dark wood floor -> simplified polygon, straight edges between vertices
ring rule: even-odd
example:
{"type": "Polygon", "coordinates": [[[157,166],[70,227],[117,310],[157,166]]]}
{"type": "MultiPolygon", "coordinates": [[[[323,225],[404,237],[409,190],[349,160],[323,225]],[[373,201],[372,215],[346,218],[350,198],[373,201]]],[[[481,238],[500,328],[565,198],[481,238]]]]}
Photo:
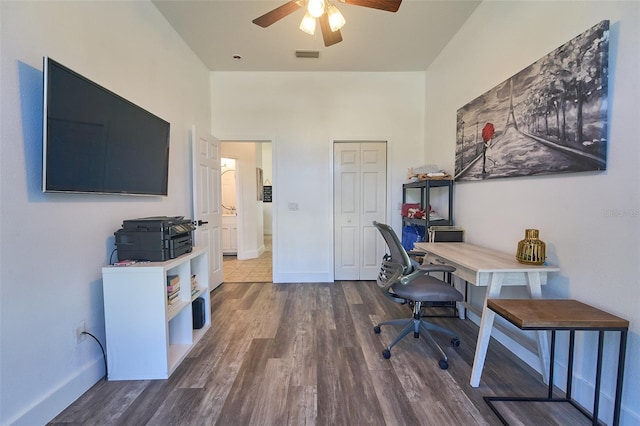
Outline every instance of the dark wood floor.
{"type": "MultiPolygon", "coordinates": [[[[496,425],[501,423],[482,399],[486,395],[545,395],[546,389],[536,373],[495,341],[491,341],[480,388],[472,388],[469,384],[477,331],[473,323],[455,318],[437,318],[432,320],[460,334],[461,347],[452,347],[447,336],[435,336],[449,356],[449,370],[438,368],[439,355],[427,339],[406,338],[393,349],[391,360],[384,360],[380,352],[400,330],[386,326],[380,335],[373,333],[373,325],[384,320],[411,316],[408,307],[396,304],[385,298],[373,282],[338,282],[334,284],[292,284],[252,283],[224,284],[212,293],[212,328],[168,380],[144,381],[100,381],[49,424],[170,425],[496,425]]],[[[499,403],[500,410],[514,425],[573,425],[590,423],[567,404],[499,403]]]]}

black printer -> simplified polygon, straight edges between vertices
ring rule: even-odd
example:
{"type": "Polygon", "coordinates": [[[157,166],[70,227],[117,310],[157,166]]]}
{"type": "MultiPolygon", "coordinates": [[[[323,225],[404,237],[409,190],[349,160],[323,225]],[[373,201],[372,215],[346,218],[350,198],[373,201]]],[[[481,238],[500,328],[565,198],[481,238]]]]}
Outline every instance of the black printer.
{"type": "Polygon", "coordinates": [[[193,243],[192,231],[196,228],[192,221],[181,216],[172,217],[164,216],[152,217],[124,220],[122,228],[114,233],[119,260],[166,261],[192,251],[193,243]]]}

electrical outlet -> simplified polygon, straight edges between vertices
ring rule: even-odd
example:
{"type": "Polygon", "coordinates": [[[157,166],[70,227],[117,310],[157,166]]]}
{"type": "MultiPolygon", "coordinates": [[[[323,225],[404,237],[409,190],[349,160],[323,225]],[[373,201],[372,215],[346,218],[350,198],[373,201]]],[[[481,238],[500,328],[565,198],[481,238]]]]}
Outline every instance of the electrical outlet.
{"type": "Polygon", "coordinates": [[[82,342],[86,339],[86,334],[83,333],[86,332],[86,325],[85,321],[81,321],[83,322],[78,323],[75,328],[75,335],[76,343],[78,344],[82,342]]]}

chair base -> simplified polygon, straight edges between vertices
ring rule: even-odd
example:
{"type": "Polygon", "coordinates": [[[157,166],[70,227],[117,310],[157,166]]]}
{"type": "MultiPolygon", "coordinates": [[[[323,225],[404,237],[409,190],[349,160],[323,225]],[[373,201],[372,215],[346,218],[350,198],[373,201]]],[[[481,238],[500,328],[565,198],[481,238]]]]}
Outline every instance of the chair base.
{"type": "Polygon", "coordinates": [[[444,351],[431,335],[430,331],[436,331],[452,337],[451,342],[456,347],[460,345],[459,339],[456,334],[447,329],[421,319],[422,313],[421,302],[414,302],[413,317],[409,318],[385,321],[378,324],[374,327],[374,332],[377,334],[381,332],[381,326],[387,325],[398,326],[403,326],[402,330],[398,335],[383,352],[384,359],[389,359],[391,355],[391,349],[401,340],[413,331],[415,339],[420,337],[420,329],[428,337],[443,357],[439,362],[440,368],[444,369],[448,369],[448,358],[444,351]]]}

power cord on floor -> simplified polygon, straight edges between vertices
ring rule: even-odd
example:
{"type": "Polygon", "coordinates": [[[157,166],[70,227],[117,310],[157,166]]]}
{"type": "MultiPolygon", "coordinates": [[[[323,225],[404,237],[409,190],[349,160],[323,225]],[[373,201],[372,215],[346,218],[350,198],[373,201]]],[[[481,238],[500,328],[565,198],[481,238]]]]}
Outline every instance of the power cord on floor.
{"type": "Polygon", "coordinates": [[[108,369],[107,365],[106,354],[103,346],[99,340],[92,334],[88,332],[84,331],[80,334],[84,334],[89,336],[93,338],[99,345],[102,351],[105,369],[105,381],[107,381],[108,377],[108,369]]]}

